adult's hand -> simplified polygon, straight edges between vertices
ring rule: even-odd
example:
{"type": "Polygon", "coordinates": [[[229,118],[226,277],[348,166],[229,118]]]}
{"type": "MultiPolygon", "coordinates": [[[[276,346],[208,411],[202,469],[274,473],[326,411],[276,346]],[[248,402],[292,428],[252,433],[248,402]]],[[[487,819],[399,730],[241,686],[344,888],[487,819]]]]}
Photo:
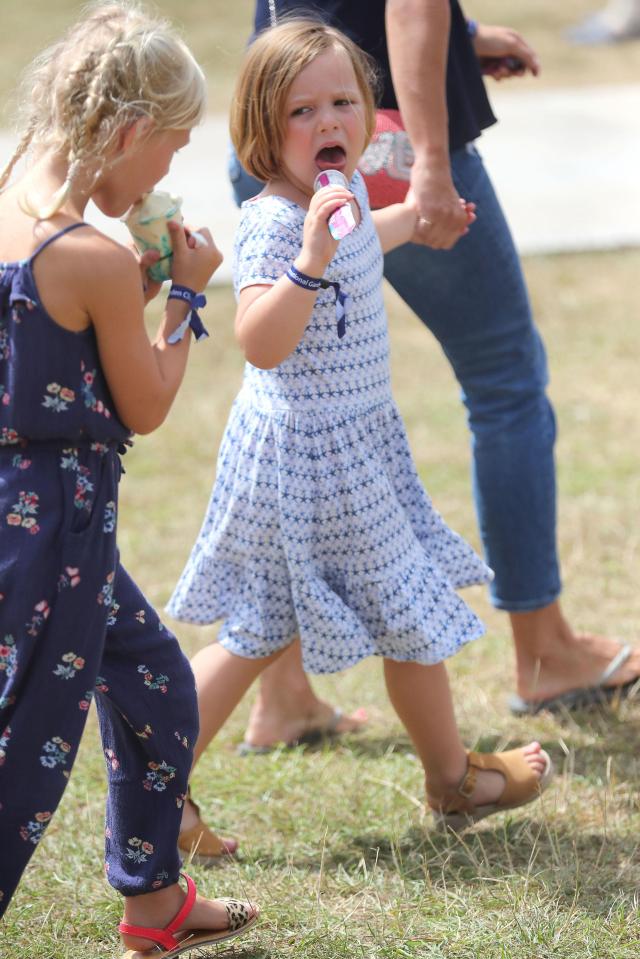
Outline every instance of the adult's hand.
{"type": "Polygon", "coordinates": [[[439,163],[422,161],[417,156],[411,172],[411,188],[415,197],[419,217],[413,241],[437,249],[450,249],[468,230],[470,220],[464,202],[458,194],[452,181],[448,159],[439,163]]]}
{"type": "Polygon", "coordinates": [[[498,80],[516,75],[521,75],[527,71],[536,77],[540,71],[540,63],[535,52],[518,32],[508,27],[479,24],[473,42],[476,53],[480,60],[486,64],[490,64],[485,71],[498,80]],[[503,61],[511,59],[519,62],[522,66],[516,69],[503,61]]]}

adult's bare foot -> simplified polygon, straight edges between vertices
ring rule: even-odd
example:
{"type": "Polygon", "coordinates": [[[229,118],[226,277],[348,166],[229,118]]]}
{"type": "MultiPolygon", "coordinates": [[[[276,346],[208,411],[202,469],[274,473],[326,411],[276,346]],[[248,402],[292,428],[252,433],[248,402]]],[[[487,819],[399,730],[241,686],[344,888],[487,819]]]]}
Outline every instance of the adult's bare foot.
{"type": "Polygon", "coordinates": [[[558,602],[534,612],[510,614],[516,654],[517,690],[519,697],[527,704],[533,705],[555,699],[577,690],[587,690],[599,686],[608,691],[626,687],[640,679],[640,648],[629,648],[625,653],[623,644],[611,638],[590,634],[575,634],[562,615],[558,602]]]}

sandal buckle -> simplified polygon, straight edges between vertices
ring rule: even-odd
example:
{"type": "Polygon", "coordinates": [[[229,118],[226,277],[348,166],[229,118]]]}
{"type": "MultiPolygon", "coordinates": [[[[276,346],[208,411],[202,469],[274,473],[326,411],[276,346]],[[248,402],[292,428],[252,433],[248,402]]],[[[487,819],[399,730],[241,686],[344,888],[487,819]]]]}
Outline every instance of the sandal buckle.
{"type": "Polygon", "coordinates": [[[476,771],[473,766],[469,766],[465,775],[457,790],[462,797],[466,799],[470,798],[476,786],[476,771]]]}

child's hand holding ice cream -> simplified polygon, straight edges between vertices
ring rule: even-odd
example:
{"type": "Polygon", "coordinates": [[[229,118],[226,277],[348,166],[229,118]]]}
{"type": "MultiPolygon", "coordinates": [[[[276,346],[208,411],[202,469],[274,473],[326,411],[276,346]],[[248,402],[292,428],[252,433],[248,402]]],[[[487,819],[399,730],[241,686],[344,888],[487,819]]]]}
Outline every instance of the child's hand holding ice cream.
{"type": "MultiPolygon", "coordinates": [[[[141,262],[152,282],[160,283],[171,278],[173,247],[168,223],[173,222],[183,226],[183,217],[181,211],[182,198],[162,191],[155,191],[148,194],[132,207],[124,221],[132,236],[136,248],[142,257],[141,262]],[[150,257],[150,251],[156,252],[156,256],[150,257]]],[[[206,245],[208,241],[201,233],[185,229],[188,245],[192,247],[206,245]]]]}

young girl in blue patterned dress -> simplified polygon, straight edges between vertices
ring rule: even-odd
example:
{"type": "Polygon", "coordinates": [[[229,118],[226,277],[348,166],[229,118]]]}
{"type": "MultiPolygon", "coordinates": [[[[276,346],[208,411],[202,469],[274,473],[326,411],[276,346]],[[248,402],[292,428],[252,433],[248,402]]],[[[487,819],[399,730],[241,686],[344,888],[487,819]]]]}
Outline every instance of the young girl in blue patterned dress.
{"type": "MultiPolygon", "coordinates": [[[[266,185],[257,199],[245,203],[235,245],[236,335],[248,361],[243,386],[233,408],[219,454],[217,478],[202,529],[168,608],[173,616],[192,623],[207,623],[223,617],[218,643],[201,650],[192,661],[198,687],[201,729],[195,752],[198,757],[255,677],[299,636],[305,669],[322,674],[344,669],[371,655],[382,656],[389,697],[414,743],[427,775],[427,800],[440,820],[454,826],[534,799],[551,777],[550,760],[537,743],[498,756],[467,754],[459,738],[443,661],[484,630],[454,589],[489,579],[490,571],[466,543],[446,526],[421,487],[390,387],[387,329],[382,296],[382,253],[413,238],[416,216],[412,200],[370,213],[365,186],[355,168],[374,126],[374,106],[365,57],[340,33],[314,20],[293,20],[262,33],[249,49],[232,108],[232,138],[242,164],[266,185]],[[338,243],[327,230],[327,218],[343,204],[351,204],[357,228],[338,243]],[[315,176],[329,167],[344,173],[351,188],[332,184],[314,193],[315,176]]],[[[184,820],[195,813],[187,802],[184,820]]]]}
{"type": "MultiPolygon", "coordinates": [[[[190,331],[180,339],[191,305],[222,259],[206,229],[198,248],[181,227],[172,228],[174,281],[154,344],[149,341],[142,316],[145,303],[160,290],[141,270],[131,253],[82,221],[89,198],[108,216],[120,216],[167,172],[175,151],[186,144],[204,109],[205,80],[191,53],[165,23],[153,21],[125,2],[98,5],[59,42],[35,61],[27,81],[25,134],[0,179],[0,675],[0,915],[4,912],[23,872],[59,802],[70,775],[91,700],[96,699],[109,780],[106,838],[107,877],[126,898],[121,934],[129,955],[164,955],[236,935],[255,921],[256,910],[248,903],[198,898],[188,876],[186,896],[179,884],[178,832],[198,725],[193,676],[177,644],[120,564],[115,537],[121,447],[134,431],[148,433],[163,422],[180,384],[188,358],[190,331]],[[14,164],[32,145],[33,159],[25,174],[7,187],[14,164]]],[[[148,254],[142,267],[148,267],[158,255],[148,254]]]]}

